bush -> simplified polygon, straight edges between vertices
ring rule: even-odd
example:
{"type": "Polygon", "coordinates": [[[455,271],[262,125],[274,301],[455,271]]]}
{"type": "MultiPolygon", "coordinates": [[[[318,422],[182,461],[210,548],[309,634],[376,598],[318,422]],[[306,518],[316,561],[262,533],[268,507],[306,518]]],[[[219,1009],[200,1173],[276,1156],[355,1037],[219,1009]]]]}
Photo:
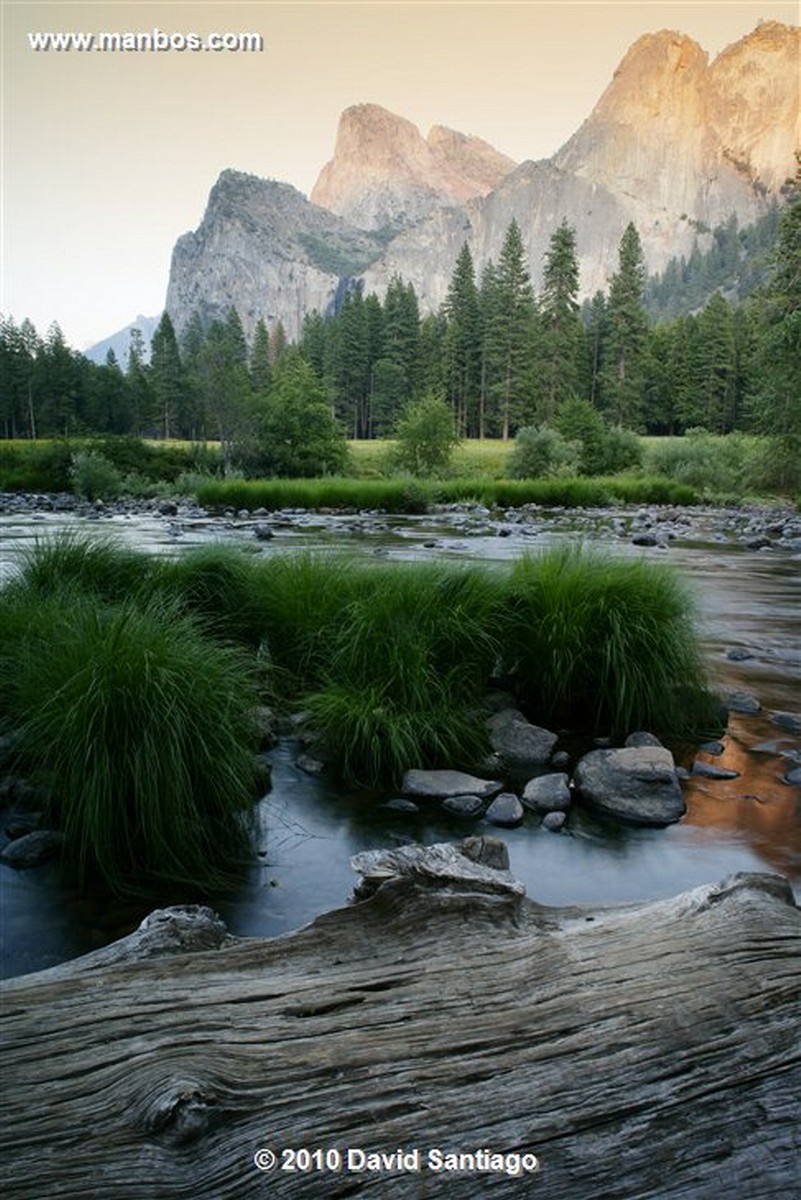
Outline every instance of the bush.
{"type": "Polygon", "coordinates": [[[661,439],[652,443],[645,454],[645,469],[694,487],[707,496],[740,496],[744,494],[754,455],[753,441],[739,434],[713,435],[702,429],[689,429],[682,438],[661,439]]]}
{"type": "Polygon", "coordinates": [[[507,469],[510,477],[516,479],[539,478],[568,478],[578,475],[581,455],[581,443],[577,441],[568,441],[557,430],[547,426],[537,427],[522,427],[516,435],[514,447],[510,456],[507,469]]]}
{"type": "Polygon", "coordinates": [[[165,882],[185,884],[196,891],[231,883],[247,849],[247,811],[254,781],[252,724],[255,699],[248,669],[238,653],[203,636],[195,622],[162,598],[141,605],[133,600],[108,606],[83,593],[66,592],[33,605],[23,589],[13,588],[0,597],[0,619],[15,635],[2,641],[0,673],[19,740],[17,752],[26,770],[49,794],[47,818],[65,833],[65,862],[82,885],[95,878],[119,895],[143,892],[165,882]],[[20,620],[20,605],[27,611],[27,621],[20,620]]]}
{"type": "Polygon", "coordinates": [[[123,490],[123,482],[121,474],[113,464],[97,451],[78,451],[73,455],[70,474],[73,490],[79,495],[88,500],[113,499],[119,496],[123,490]]]}
{"type": "Polygon", "coordinates": [[[455,428],[453,412],[449,405],[439,396],[430,393],[421,399],[408,403],[404,408],[396,428],[396,444],[392,455],[395,466],[416,476],[429,477],[443,474],[448,470],[453,452],[460,440],[455,428]]]}

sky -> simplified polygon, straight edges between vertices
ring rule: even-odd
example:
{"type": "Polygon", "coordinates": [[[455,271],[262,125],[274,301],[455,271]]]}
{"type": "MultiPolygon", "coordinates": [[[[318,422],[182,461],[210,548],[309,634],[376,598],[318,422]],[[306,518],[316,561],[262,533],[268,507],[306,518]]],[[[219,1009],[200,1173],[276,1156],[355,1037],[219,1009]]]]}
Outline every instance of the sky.
{"type": "Polygon", "coordinates": [[[320,170],[332,155],[339,114],[352,103],[375,102],[415,122],[425,135],[434,123],[479,136],[517,161],[549,157],[563,144],[589,114],[629,46],[642,34],[670,28],[691,35],[713,57],[767,19],[798,24],[798,1],[709,0],[557,3],[447,0],[254,2],[157,3],[0,0],[2,75],[0,82],[0,312],[19,321],[28,316],[42,335],[55,319],[71,345],[82,350],[124,326],[139,314],[159,315],[164,305],[172,249],[179,235],[199,225],[210,189],[222,170],[229,167],[290,183],[308,195],[320,170]],[[29,33],[154,32],[164,35],[256,33],[263,39],[261,51],[35,51],[29,33]]]}

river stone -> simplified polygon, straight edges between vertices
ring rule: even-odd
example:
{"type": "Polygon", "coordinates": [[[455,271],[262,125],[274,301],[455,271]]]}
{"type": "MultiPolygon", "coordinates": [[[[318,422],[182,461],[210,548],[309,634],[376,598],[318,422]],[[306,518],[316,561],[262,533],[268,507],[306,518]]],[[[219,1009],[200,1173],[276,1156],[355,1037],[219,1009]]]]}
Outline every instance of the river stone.
{"type": "Polygon", "coordinates": [[[518,709],[504,709],[490,717],[486,722],[492,749],[499,754],[510,769],[523,771],[548,763],[558,736],[547,730],[529,723],[518,709]]]}
{"type": "Polygon", "coordinates": [[[64,840],[64,834],[50,830],[37,830],[24,835],[7,844],[0,853],[0,859],[11,866],[20,869],[36,866],[54,857],[60,853],[64,840]]]}
{"type": "Polygon", "coordinates": [[[553,832],[560,832],[565,823],[567,815],[564,811],[552,811],[545,814],[541,823],[542,827],[553,832]]]}
{"type": "Polygon", "coordinates": [[[474,795],[462,795],[445,798],[442,802],[442,808],[452,815],[465,818],[475,817],[482,813],[484,806],[482,799],[474,795]]]}
{"type": "Polygon", "coordinates": [[[801,786],[801,767],[796,767],[786,773],[783,778],[783,782],[791,786],[801,786]]]}
{"type": "Polygon", "coordinates": [[[437,770],[411,769],[404,774],[401,791],[406,795],[443,799],[454,796],[473,795],[483,799],[488,799],[500,792],[503,785],[501,781],[482,779],[463,772],[452,770],[437,770]]]}
{"type": "Polygon", "coordinates": [[[568,784],[568,776],[563,773],[552,773],[530,779],[525,787],[521,798],[524,806],[537,812],[543,813],[566,810],[570,805],[571,796],[568,784]]]}
{"type": "Polygon", "coordinates": [[[513,793],[501,793],[491,803],[485,815],[487,820],[496,825],[510,827],[520,824],[524,816],[524,809],[518,797],[513,793]]]}
{"type": "Polygon", "coordinates": [[[659,747],[663,745],[657,736],[647,731],[636,731],[628,735],[625,742],[625,747],[639,747],[652,746],[659,747]]]}
{"type": "Polygon", "coordinates": [[[801,714],[788,712],[773,712],[770,716],[770,721],[781,728],[794,733],[801,733],[801,714]]]}
{"type": "Polygon", "coordinates": [[[726,658],[731,661],[738,662],[747,661],[754,658],[753,652],[743,647],[735,647],[728,650],[726,654],[726,658]]]}
{"type": "Polygon", "coordinates": [[[296,766],[306,773],[315,776],[319,776],[325,770],[325,764],[320,760],[306,753],[301,753],[296,760],[296,766]]]}
{"type": "Polygon", "coordinates": [[[703,743],[699,746],[699,750],[712,756],[721,756],[725,751],[725,747],[722,741],[717,740],[703,743]]]}
{"type": "Polygon", "coordinates": [[[387,800],[381,807],[399,812],[416,813],[420,811],[418,805],[413,801],[403,798],[398,797],[387,800]]]}
{"type": "Polygon", "coordinates": [[[739,772],[721,767],[699,760],[695,760],[692,767],[692,774],[696,776],[700,776],[711,779],[722,780],[729,780],[739,777],[739,772]]]}
{"type": "Polygon", "coordinates": [[[743,691],[728,691],[723,694],[723,700],[729,711],[742,714],[751,715],[755,714],[761,711],[761,704],[756,696],[749,692],[743,691]]]}
{"type": "Polygon", "coordinates": [[[661,826],[676,822],[683,816],[686,810],[672,754],[663,747],[627,747],[595,750],[585,755],[576,766],[574,785],[585,801],[606,814],[637,824],[661,826]]]}

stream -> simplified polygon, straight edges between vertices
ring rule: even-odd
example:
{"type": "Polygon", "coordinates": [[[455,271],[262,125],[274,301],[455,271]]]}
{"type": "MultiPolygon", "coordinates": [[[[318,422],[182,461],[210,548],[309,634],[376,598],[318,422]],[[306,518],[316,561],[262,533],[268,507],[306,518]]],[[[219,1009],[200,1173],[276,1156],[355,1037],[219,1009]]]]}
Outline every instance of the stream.
{"type": "MultiPolygon", "coordinates": [[[[683,786],[689,812],[680,823],[661,830],[615,825],[575,805],[563,833],[549,833],[530,812],[521,826],[512,830],[453,818],[433,806],[412,814],[385,807],[388,795],[343,791],[297,767],[298,744],[286,737],[271,750],[272,788],[257,806],[256,858],[236,895],[191,897],[214,906],[237,936],[275,936],[302,926],[319,914],[347,902],[356,879],[348,860],[360,850],[414,841],[456,840],[473,833],[491,833],[507,842],[512,868],[532,899],[547,904],[588,904],[656,900],[743,870],[782,872],[801,899],[801,788],[783,781],[801,758],[801,538],[780,537],[764,548],[750,548],[748,518],[738,511],[629,509],[523,511],[496,515],[469,505],[415,518],[368,514],[231,514],[215,518],[199,510],[157,511],[14,511],[0,506],[0,584],[14,575],[21,552],[37,538],[70,529],[115,538],[152,553],[181,554],[185,548],[226,540],[261,555],[306,550],[404,560],[435,558],[500,564],[544,547],[579,538],[615,555],[639,555],[675,565],[698,598],[700,633],[713,679],[722,688],[753,693],[763,706],[754,716],[732,712],[722,755],[703,759],[740,773],[731,781],[690,777],[683,786]],[[650,532],[653,545],[634,545],[634,536],[650,532]]],[[[129,933],[151,908],[188,898],[167,896],[143,906],[74,893],[60,882],[57,862],[20,872],[0,863],[0,975],[7,977],[50,967],[129,933]]],[[[697,752],[694,747],[673,748],[679,763],[690,766],[697,752]]]]}

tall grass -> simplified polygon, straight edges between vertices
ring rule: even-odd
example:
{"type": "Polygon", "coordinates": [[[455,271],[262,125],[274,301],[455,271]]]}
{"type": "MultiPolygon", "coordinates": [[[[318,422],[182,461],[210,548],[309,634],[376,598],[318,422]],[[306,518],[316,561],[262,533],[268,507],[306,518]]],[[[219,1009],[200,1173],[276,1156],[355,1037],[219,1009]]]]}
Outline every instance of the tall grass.
{"type": "Polygon", "coordinates": [[[247,812],[254,784],[252,723],[255,698],[248,666],[238,651],[205,638],[195,622],[162,597],[146,602],[101,603],[84,592],[65,590],[42,599],[20,586],[0,596],[0,620],[4,635],[0,656],[5,721],[20,735],[16,751],[20,766],[48,791],[48,819],[64,831],[66,861],[80,883],[97,878],[116,894],[133,893],[169,879],[202,890],[228,883],[247,850],[247,812]]]}
{"type": "Polygon", "coordinates": [[[121,546],[111,538],[88,539],[75,532],[66,531],[55,537],[36,538],[20,555],[19,583],[37,597],[52,595],[68,587],[92,594],[105,601],[115,601],[146,592],[154,585],[158,571],[158,563],[144,554],[121,546]]]}
{"type": "Polygon", "coordinates": [[[716,704],[704,685],[706,673],[694,630],[694,605],[688,590],[670,569],[643,561],[609,560],[575,547],[522,559],[511,569],[506,664],[517,691],[533,716],[544,724],[567,724],[620,737],[639,727],[677,735],[717,724],[716,704]]]}
{"type": "Polygon", "coordinates": [[[476,720],[476,708],[501,649],[496,630],[502,580],[480,570],[457,570],[425,565],[414,568],[394,567],[361,572],[360,588],[345,609],[334,638],[323,687],[306,700],[314,725],[337,755],[345,776],[356,783],[374,784],[384,779],[396,782],[408,767],[475,762],[486,749],[481,722],[476,720]]]}

